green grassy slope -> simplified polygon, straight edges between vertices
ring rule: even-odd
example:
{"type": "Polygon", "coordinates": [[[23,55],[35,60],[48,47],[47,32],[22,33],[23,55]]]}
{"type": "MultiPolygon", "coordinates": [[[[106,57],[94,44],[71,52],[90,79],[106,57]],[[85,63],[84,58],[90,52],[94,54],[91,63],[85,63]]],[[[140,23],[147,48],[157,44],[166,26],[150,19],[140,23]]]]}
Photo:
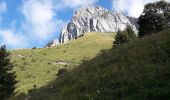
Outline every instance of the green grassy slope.
{"type": "Polygon", "coordinates": [[[14,69],[16,71],[18,83],[17,85],[17,89],[18,93],[26,93],[31,89],[36,87],[37,88],[41,87],[45,85],[56,78],[56,74],[58,73],[58,70],[64,67],[70,69],[71,69],[82,62],[84,60],[90,59],[96,56],[96,55],[100,50],[105,49],[109,49],[111,48],[114,35],[113,33],[104,34],[96,33],[89,33],[85,35],[85,36],[71,42],[55,47],[51,48],[37,49],[14,50],[10,51],[12,54],[12,63],[13,61],[15,66],[14,69]],[[62,64],[56,64],[61,61],[65,63],[66,63],[66,65],[62,64]]]}
{"type": "MultiPolygon", "coordinates": [[[[38,89],[33,90],[30,94],[23,98],[29,97],[29,100],[161,100],[168,100],[170,97],[170,30],[156,34],[152,36],[147,37],[143,39],[131,41],[131,42],[102,52],[97,56],[91,60],[85,62],[73,70],[69,72],[62,75],[55,80],[57,81],[52,82],[46,86],[38,89]]],[[[21,100],[23,99],[21,95],[21,100]]],[[[15,97],[17,98],[19,100],[19,97],[15,97]]]]}

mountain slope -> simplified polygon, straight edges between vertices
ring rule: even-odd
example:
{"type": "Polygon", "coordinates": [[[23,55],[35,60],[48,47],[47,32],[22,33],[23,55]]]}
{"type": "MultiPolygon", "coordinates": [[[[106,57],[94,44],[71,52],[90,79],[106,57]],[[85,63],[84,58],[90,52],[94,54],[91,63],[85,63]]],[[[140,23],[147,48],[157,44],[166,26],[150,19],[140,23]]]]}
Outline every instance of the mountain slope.
{"type": "MultiPolygon", "coordinates": [[[[28,100],[161,100],[168,100],[170,97],[170,29],[151,36],[141,39],[132,41],[126,44],[121,45],[112,49],[103,51],[97,56],[91,60],[85,62],[80,65],[75,69],[58,77],[55,81],[42,88],[33,90],[29,95],[30,99],[28,100]]],[[[24,96],[21,96],[22,100],[24,96]]]]}
{"type": "Polygon", "coordinates": [[[95,57],[98,52],[103,49],[107,49],[111,48],[113,40],[114,40],[114,34],[112,33],[105,34],[103,33],[87,33],[85,36],[78,39],[70,42],[66,44],[61,45],[51,48],[34,49],[14,50],[10,51],[12,54],[12,62],[13,62],[15,66],[14,70],[16,71],[17,76],[17,80],[19,80],[19,82],[17,85],[17,90],[20,94],[21,92],[26,93],[33,88],[38,88],[45,85],[51,81],[51,80],[55,79],[59,69],[64,68],[72,69],[72,65],[74,67],[79,64],[84,60],[87,60],[92,58],[95,57]]]}
{"type": "Polygon", "coordinates": [[[88,32],[116,32],[119,30],[117,29],[124,30],[128,24],[129,25],[130,25],[137,34],[137,19],[136,19],[129,17],[126,16],[120,13],[113,13],[113,12],[99,6],[90,6],[88,7],[84,7],[77,10],[75,12],[70,22],[65,26],[63,28],[60,35],[59,41],[53,40],[55,41],[50,42],[48,46],[55,46],[53,45],[61,44],[74,39],[78,38],[84,34],[88,32]]]}

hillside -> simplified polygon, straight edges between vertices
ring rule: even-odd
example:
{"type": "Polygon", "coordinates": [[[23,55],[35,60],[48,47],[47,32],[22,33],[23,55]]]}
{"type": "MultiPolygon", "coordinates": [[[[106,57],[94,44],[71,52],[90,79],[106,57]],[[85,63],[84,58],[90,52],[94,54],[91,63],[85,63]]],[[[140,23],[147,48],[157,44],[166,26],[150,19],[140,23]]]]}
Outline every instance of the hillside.
{"type": "Polygon", "coordinates": [[[29,98],[29,100],[114,100],[161,100],[168,100],[170,97],[170,29],[151,36],[137,40],[132,41],[129,43],[118,46],[113,48],[109,50],[104,50],[94,58],[90,60],[85,61],[76,68],[64,74],[59,77],[54,81],[48,84],[47,86],[33,90],[29,95],[25,96],[21,95],[11,100],[23,100],[23,98],[29,98]]]}
{"type": "Polygon", "coordinates": [[[62,45],[57,46],[52,48],[30,49],[18,50],[14,50],[10,51],[12,54],[12,61],[14,64],[14,71],[16,71],[18,83],[17,86],[17,90],[18,94],[21,93],[26,93],[33,88],[38,88],[44,86],[51,81],[55,79],[59,69],[64,68],[71,69],[76,66],[80,64],[84,60],[88,60],[96,56],[96,54],[100,51],[104,49],[110,49],[114,38],[114,34],[112,33],[102,34],[104,33],[87,33],[85,36],[78,39],[62,45]]]}
{"type": "Polygon", "coordinates": [[[135,32],[136,34],[137,32],[138,26],[137,21],[138,19],[131,17],[129,17],[121,13],[116,13],[112,11],[97,5],[95,6],[89,6],[80,8],[76,10],[75,11],[71,19],[68,23],[68,24],[63,27],[61,31],[59,39],[56,39],[51,41],[46,45],[49,46],[53,46],[59,44],[65,43],[71,40],[73,40],[89,32],[117,32],[118,30],[122,30],[122,31],[128,26],[126,25],[130,25],[135,32]]]}

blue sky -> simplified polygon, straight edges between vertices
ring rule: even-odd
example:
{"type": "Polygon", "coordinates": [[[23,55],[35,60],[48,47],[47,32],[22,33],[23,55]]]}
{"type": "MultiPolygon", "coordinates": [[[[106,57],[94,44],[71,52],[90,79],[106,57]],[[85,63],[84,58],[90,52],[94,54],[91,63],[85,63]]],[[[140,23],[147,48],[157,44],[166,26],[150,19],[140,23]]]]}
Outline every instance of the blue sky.
{"type": "Polygon", "coordinates": [[[6,44],[5,45],[9,48],[7,49],[27,48],[38,47],[42,47],[49,41],[53,39],[58,38],[62,27],[70,20],[75,10],[79,8],[84,6],[95,5],[99,5],[103,7],[116,12],[120,12],[134,17],[138,17],[142,12],[144,4],[145,4],[149,2],[159,1],[157,0],[0,0],[0,45],[6,44]]]}

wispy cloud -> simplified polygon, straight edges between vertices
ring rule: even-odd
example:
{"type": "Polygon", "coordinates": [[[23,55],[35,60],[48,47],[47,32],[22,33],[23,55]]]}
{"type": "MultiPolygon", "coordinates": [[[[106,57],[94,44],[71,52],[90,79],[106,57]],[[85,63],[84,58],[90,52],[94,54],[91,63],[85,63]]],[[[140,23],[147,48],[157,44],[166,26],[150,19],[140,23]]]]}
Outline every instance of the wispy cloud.
{"type": "Polygon", "coordinates": [[[23,17],[24,20],[21,23],[20,29],[15,29],[15,25],[16,21],[12,22],[11,24],[12,28],[4,29],[0,29],[1,30],[0,37],[1,37],[3,41],[2,42],[6,44],[9,48],[21,48],[33,46],[41,46],[46,45],[44,44],[52,38],[50,37],[55,37],[56,34],[61,28],[65,23],[64,21],[58,18],[57,19],[57,14],[54,8],[55,8],[54,1],[56,0],[24,0],[22,3],[22,5],[19,10],[19,13],[21,13],[23,17]]]}
{"type": "Polygon", "coordinates": [[[1,25],[3,18],[1,14],[7,11],[7,3],[5,2],[0,2],[0,28],[1,26],[1,25]]]}
{"type": "Polygon", "coordinates": [[[94,4],[99,0],[60,0],[59,3],[57,3],[56,7],[57,9],[70,8],[74,9],[82,6],[86,6],[94,4]]]}
{"type": "MultiPolygon", "coordinates": [[[[35,46],[41,46],[45,45],[46,42],[55,37],[60,33],[61,28],[65,25],[67,21],[63,21],[62,19],[58,18],[58,11],[65,9],[66,11],[69,7],[69,9],[75,9],[82,6],[86,6],[91,5],[97,2],[99,0],[22,0],[22,4],[17,6],[19,6],[19,7],[18,13],[21,14],[23,20],[20,20],[21,25],[17,26],[20,28],[18,29],[17,30],[15,26],[18,20],[15,20],[8,25],[12,27],[2,28],[0,26],[0,39],[1,45],[2,43],[7,45],[7,47],[12,48],[21,48],[35,46]]],[[[7,11],[8,7],[6,2],[5,1],[0,3],[0,20],[3,19],[1,15],[1,13],[3,13],[7,11]]],[[[16,8],[17,10],[18,8],[18,7],[16,8]]]]}
{"type": "MultiPolygon", "coordinates": [[[[146,4],[152,2],[161,1],[159,0],[113,0],[112,5],[113,3],[113,7],[112,7],[114,11],[118,12],[127,13],[127,15],[135,17],[139,17],[142,12],[143,12],[144,6],[146,4]]],[[[168,1],[170,2],[170,0],[165,0],[168,1]]]]}
{"type": "Polygon", "coordinates": [[[56,18],[57,16],[55,12],[54,5],[54,0],[28,0],[23,2],[23,7],[22,5],[21,11],[24,16],[25,20],[23,23],[23,30],[31,35],[32,38],[36,38],[38,40],[45,40],[47,39],[54,34],[57,30],[58,25],[56,24],[61,24],[62,22],[61,20],[56,18]]]}
{"type": "Polygon", "coordinates": [[[27,41],[28,39],[23,35],[19,33],[18,33],[15,31],[11,29],[6,30],[8,29],[6,29],[2,30],[1,28],[0,33],[0,37],[2,38],[0,46],[1,45],[3,45],[4,44],[11,48],[22,48],[27,47],[29,42],[27,41]]]}
{"type": "Polygon", "coordinates": [[[65,25],[67,21],[66,22],[59,18],[58,19],[57,12],[65,8],[69,8],[74,9],[81,6],[85,6],[93,4],[98,1],[96,0],[83,0],[85,1],[79,0],[58,0],[60,1],[52,0],[24,0],[23,3],[23,4],[20,10],[25,19],[23,23],[22,24],[22,31],[27,34],[27,37],[33,40],[36,40],[39,44],[43,43],[53,37],[57,37],[56,34],[60,33],[59,30],[65,25]]]}
{"type": "Polygon", "coordinates": [[[0,2],[0,13],[5,12],[7,10],[7,6],[6,2],[0,2]]]}
{"type": "Polygon", "coordinates": [[[3,2],[0,2],[0,45],[4,45],[4,44],[11,48],[21,48],[21,47],[23,48],[28,46],[28,42],[26,36],[25,36],[20,33],[16,32],[14,28],[7,29],[3,29],[1,26],[1,21],[2,23],[3,18],[2,14],[6,12],[7,12],[8,8],[7,9],[7,4],[4,0],[3,2]]]}

